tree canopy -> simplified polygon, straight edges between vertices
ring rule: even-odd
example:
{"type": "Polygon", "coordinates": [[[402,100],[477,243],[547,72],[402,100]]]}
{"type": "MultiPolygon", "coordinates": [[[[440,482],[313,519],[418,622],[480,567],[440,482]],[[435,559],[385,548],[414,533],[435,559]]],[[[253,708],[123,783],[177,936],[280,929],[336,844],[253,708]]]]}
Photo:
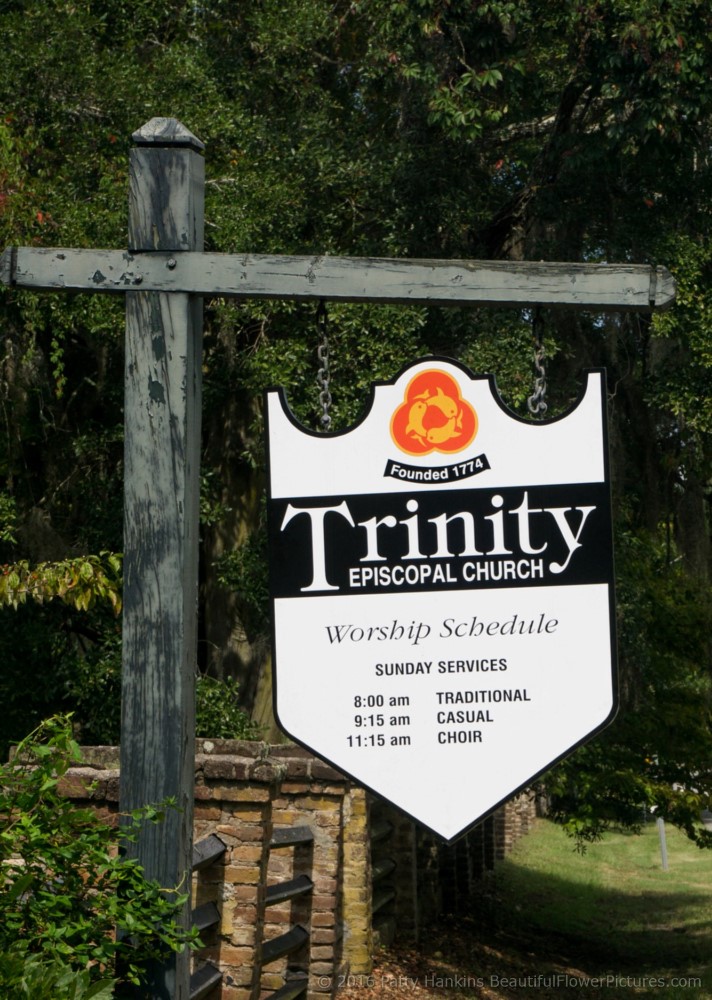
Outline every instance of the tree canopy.
{"type": "MultiPolygon", "coordinates": [[[[206,247],[217,251],[646,263],[666,264],[678,280],[678,304],[660,317],[544,310],[550,413],[569,405],[588,365],[608,368],[618,563],[622,709],[613,727],[554,771],[547,785],[557,815],[581,836],[596,835],[607,822],[635,822],[642,804],[656,807],[690,832],[712,786],[710,651],[710,490],[712,447],[711,245],[712,11],[702,0],[587,0],[541,4],[528,0],[255,0],[247,5],[218,0],[8,0],[0,5],[0,245],[120,247],[126,243],[127,150],[132,132],[154,115],[177,116],[207,147],[206,247]]],[[[101,296],[54,296],[11,290],[0,293],[3,491],[0,495],[0,547],[7,566],[78,563],[110,576],[121,548],[122,304],[101,296]]],[[[296,415],[315,428],[319,413],[314,309],[293,303],[212,300],[206,310],[200,666],[218,676],[237,677],[248,705],[259,701],[268,663],[265,587],[261,390],[284,384],[296,415]]],[[[531,317],[527,312],[342,305],[329,309],[334,426],[345,427],[357,417],[372,379],[392,377],[405,362],[429,353],[450,354],[477,371],[493,371],[507,404],[521,413],[532,390],[531,317]]],[[[5,740],[22,736],[42,714],[73,706],[87,738],[115,740],[117,715],[105,709],[116,682],[118,625],[109,602],[66,605],[55,599],[0,611],[5,740]]]]}

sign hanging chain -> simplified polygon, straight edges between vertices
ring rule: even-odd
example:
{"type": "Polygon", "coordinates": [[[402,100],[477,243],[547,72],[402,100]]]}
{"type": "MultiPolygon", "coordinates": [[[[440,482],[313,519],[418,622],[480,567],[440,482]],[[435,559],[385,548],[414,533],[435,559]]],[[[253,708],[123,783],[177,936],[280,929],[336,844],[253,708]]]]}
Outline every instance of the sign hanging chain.
{"type": "Polygon", "coordinates": [[[320,423],[322,431],[329,432],[331,425],[330,409],[332,400],[330,390],[329,346],[328,339],[328,319],[326,306],[324,300],[320,300],[316,315],[316,322],[319,339],[317,354],[320,365],[317,376],[316,382],[320,390],[319,395],[319,403],[321,407],[320,423]]]}
{"type": "Polygon", "coordinates": [[[545,399],[546,395],[546,373],[544,365],[545,355],[543,340],[543,323],[541,307],[536,307],[532,320],[532,330],[534,345],[534,367],[536,374],[534,380],[534,393],[526,399],[529,412],[532,416],[544,418],[548,409],[548,405],[545,399]]]}

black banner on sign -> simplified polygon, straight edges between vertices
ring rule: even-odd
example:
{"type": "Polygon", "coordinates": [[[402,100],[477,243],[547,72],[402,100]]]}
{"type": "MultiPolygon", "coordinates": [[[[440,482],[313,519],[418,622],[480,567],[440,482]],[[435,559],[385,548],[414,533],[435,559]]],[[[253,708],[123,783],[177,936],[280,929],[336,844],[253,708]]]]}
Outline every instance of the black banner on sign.
{"type": "Polygon", "coordinates": [[[482,455],[453,464],[445,466],[426,467],[409,465],[389,459],[384,472],[384,476],[408,482],[419,483],[439,483],[463,480],[490,469],[490,464],[486,456],[482,455]]]}
{"type": "Polygon", "coordinates": [[[418,491],[413,494],[362,494],[345,497],[271,500],[269,505],[271,584],[272,598],[335,594],[373,594],[611,583],[612,566],[609,491],[606,483],[594,483],[473,490],[418,491]]]}

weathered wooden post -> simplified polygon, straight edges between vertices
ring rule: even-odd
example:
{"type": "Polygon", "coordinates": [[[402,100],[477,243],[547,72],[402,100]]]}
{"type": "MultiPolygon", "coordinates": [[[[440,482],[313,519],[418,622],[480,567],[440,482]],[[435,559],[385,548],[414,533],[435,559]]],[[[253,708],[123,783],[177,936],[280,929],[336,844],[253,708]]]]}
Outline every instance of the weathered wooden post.
{"type": "MultiPolygon", "coordinates": [[[[149,876],[165,887],[180,885],[190,890],[193,813],[199,497],[199,455],[201,408],[202,299],[191,294],[134,291],[126,294],[124,580],[121,760],[121,812],[175,797],[177,808],[168,809],[164,824],[145,824],[137,844],[129,845],[149,876]]],[[[154,119],[135,133],[130,163],[129,250],[139,260],[157,251],[168,251],[178,259],[183,252],[203,250],[204,165],[201,142],[174,119],[154,119]]],[[[185,1000],[189,997],[189,955],[184,952],[164,967],[153,969],[152,997],[185,1000]]],[[[177,264],[171,256],[163,264],[168,274],[177,264]]],[[[183,916],[188,927],[189,908],[183,916]]]]}

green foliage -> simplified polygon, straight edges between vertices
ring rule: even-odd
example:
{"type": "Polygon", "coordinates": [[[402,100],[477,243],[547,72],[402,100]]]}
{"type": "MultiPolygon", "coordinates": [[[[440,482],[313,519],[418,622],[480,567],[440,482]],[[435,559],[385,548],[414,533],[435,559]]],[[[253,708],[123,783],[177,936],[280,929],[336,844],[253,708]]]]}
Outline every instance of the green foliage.
{"type": "Polygon", "coordinates": [[[581,845],[598,839],[612,825],[640,828],[645,810],[652,810],[682,829],[700,846],[712,848],[712,833],[700,826],[700,812],[712,803],[712,677],[708,668],[712,630],[712,602],[708,588],[690,579],[671,550],[639,535],[620,533],[617,548],[619,554],[618,601],[619,648],[622,672],[621,709],[615,724],[556,768],[546,779],[546,790],[551,797],[552,814],[581,845]]]}
{"type": "Polygon", "coordinates": [[[0,575],[0,651],[5,666],[0,679],[0,692],[5,708],[0,726],[0,756],[7,752],[7,746],[51,712],[72,711],[84,742],[119,742],[121,666],[121,556],[113,553],[100,554],[36,564],[23,560],[4,566],[0,575]]]}
{"type": "MultiPolygon", "coordinates": [[[[0,758],[4,758],[11,744],[18,741],[20,734],[37,725],[47,711],[71,713],[75,736],[85,745],[117,745],[120,737],[121,700],[121,625],[107,609],[69,614],[63,606],[29,604],[0,612],[0,660],[4,663],[0,676],[0,698],[4,707],[0,723],[0,758]],[[22,636],[23,647],[18,647],[18,635],[22,636]]],[[[198,672],[196,684],[196,732],[198,736],[219,738],[258,739],[261,734],[238,699],[239,685],[234,679],[218,680],[198,672]]]]}
{"type": "Polygon", "coordinates": [[[14,498],[3,491],[0,495],[0,543],[12,544],[16,543],[15,531],[17,522],[17,510],[14,498]]]}
{"type": "Polygon", "coordinates": [[[67,619],[62,606],[55,604],[41,606],[31,603],[19,607],[16,611],[11,608],[0,609],[0,656],[3,666],[0,676],[0,698],[3,704],[3,712],[0,718],[0,759],[5,760],[10,746],[18,741],[44,718],[63,709],[63,693],[60,675],[62,663],[70,648],[65,627],[67,619]]]}
{"type": "Polygon", "coordinates": [[[31,567],[26,560],[2,567],[0,575],[0,606],[8,605],[16,608],[30,599],[40,603],[57,598],[79,611],[87,611],[99,601],[107,601],[117,615],[121,609],[121,555],[104,552],[97,556],[92,555],[55,562],[41,563],[31,567]]]}
{"type": "Polygon", "coordinates": [[[261,735],[261,729],[250,718],[240,705],[238,699],[238,683],[233,679],[220,680],[204,675],[199,675],[197,679],[196,696],[196,735],[200,737],[230,739],[257,740],[261,735]]]}
{"type": "Polygon", "coordinates": [[[76,970],[69,967],[63,962],[52,959],[44,959],[36,954],[28,954],[26,944],[13,945],[6,952],[0,952],[0,988],[3,996],[33,1000],[111,1000],[114,996],[114,980],[102,979],[93,982],[89,970],[76,970]]]}
{"type": "Polygon", "coordinates": [[[220,557],[215,566],[217,577],[221,584],[239,596],[243,605],[243,622],[247,636],[254,637],[266,634],[269,625],[268,608],[267,539],[264,523],[244,544],[220,557]]]}
{"type": "Polygon", "coordinates": [[[28,602],[14,610],[10,606],[0,610],[0,656],[3,666],[0,676],[0,699],[4,705],[0,720],[0,759],[5,759],[9,747],[41,722],[48,714],[72,712],[77,734],[83,743],[119,743],[121,663],[121,624],[108,607],[98,606],[87,612],[76,611],[61,602],[55,601],[43,604],[28,602]]]}
{"type": "MultiPolygon", "coordinates": [[[[712,428],[712,285],[709,280],[712,269],[712,247],[709,242],[692,238],[689,234],[668,234],[661,242],[661,251],[677,281],[677,295],[674,309],[655,317],[653,330],[660,339],[660,359],[651,374],[650,396],[656,405],[675,416],[688,447],[694,442],[698,449],[712,428]]],[[[702,474],[710,471],[708,463],[702,474]]]]}
{"type": "Polygon", "coordinates": [[[121,626],[105,617],[95,617],[94,624],[99,627],[95,640],[79,645],[71,636],[63,649],[57,649],[56,667],[62,691],[62,709],[71,711],[76,735],[84,745],[116,745],[120,742],[121,694],[121,626]]]}
{"type": "MultiPolygon", "coordinates": [[[[80,750],[72,737],[70,721],[65,717],[55,717],[45,722],[19,745],[13,760],[0,769],[0,859],[5,877],[0,892],[0,953],[12,952],[19,944],[46,962],[55,962],[77,971],[88,969],[93,981],[105,979],[105,971],[131,983],[140,983],[147,963],[196,943],[196,934],[182,930],[175,919],[186,898],[175,890],[163,888],[147,879],[137,861],[124,858],[117,849],[120,838],[134,838],[143,820],[161,821],[160,809],[138,810],[119,830],[100,821],[92,809],[77,809],[57,789],[68,768],[81,760],[80,750]]],[[[83,984],[77,980],[75,991],[83,984]]]]}

